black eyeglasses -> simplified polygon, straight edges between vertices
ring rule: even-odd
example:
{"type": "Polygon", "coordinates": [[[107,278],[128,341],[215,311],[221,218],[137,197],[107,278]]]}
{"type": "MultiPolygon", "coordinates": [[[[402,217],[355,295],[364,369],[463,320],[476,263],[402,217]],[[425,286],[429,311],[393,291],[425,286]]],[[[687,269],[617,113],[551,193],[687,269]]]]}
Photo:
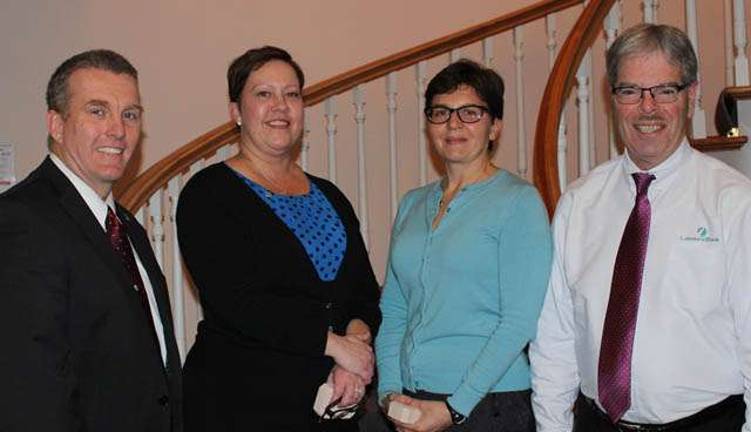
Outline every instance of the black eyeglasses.
{"type": "Polygon", "coordinates": [[[484,114],[489,111],[487,107],[476,105],[464,105],[456,108],[452,108],[441,105],[437,105],[426,108],[424,112],[429,123],[442,124],[448,122],[453,112],[456,112],[460,121],[464,123],[475,123],[481,120],[484,114]]]}
{"type": "Polygon", "coordinates": [[[637,104],[642,100],[645,91],[649,92],[653,100],[657,103],[671,103],[677,100],[680,92],[689,87],[690,83],[685,84],[662,84],[646,88],[635,86],[620,86],[612,88],[612,93],[618,103],[625,104],[637,104]]]}
{"type": "Polygon", "coordinates": [[[364,399],[357,403],[346,407],[337,407],[337,404],[341,401],[341,397],[328,404],[324,411],[319,418],[319,422],[326,420],[330,420],[347,419],[352,417],[356,413],[364,399]]]}

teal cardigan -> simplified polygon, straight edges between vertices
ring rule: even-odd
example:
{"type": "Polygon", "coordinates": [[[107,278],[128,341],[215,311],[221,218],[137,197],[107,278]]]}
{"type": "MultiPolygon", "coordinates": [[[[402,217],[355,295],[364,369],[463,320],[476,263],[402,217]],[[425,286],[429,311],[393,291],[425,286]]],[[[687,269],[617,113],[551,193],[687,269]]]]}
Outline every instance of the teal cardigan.
{"type": "Polygon", "coordinates": [[[439,181],[411,191],[403,198],[392,230],[390,254],[384,289],[380,303],[383,319],[376,341],[380,397],[389,392],[401,392],[402,388],[448,394],[450,406],[467,416],[474,407],[488,392],[516,391],[530,388],[529,363],[524,349],[535,334],[537,321],[547,287],[552,253],[551,237],[546,210],[534,187],[514,175],[502,170],[486,180],[466,187],[453,199],[437,229],[431,230],[432,221],[437,213],[442,192],[439,181]]]}

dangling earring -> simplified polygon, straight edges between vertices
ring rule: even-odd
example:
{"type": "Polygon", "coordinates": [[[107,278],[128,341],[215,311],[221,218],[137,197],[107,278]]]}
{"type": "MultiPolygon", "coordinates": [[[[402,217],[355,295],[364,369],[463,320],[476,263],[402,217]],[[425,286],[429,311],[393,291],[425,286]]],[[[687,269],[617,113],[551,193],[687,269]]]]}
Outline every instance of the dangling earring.
{"type": "Polygon", "coordinates": [[[236,125],[239,127],[243,126],[242,125],[242,121],[239,119],[236,120],[236,125]]]}

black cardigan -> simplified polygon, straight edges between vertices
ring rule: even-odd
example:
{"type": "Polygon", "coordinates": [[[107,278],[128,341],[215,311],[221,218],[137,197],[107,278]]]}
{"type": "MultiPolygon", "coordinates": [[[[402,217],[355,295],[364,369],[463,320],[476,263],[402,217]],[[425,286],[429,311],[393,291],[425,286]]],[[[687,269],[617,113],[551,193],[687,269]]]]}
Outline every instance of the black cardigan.
{"type": "Polygon", "coordinates": [[[333,363],[323,355],[329,327],[341,335],[350,319],[359,318],[369,324],[373,336],[377,333],[380,317],[378,306],[379,291],[359,229],[357,218],[348,200],[331,182],[309,175],[332,204],[342,221],[347,235],[346,253],[334,281],[325,282],[320,279],[304,248],[295,235],[253,191],[224,162],[210,166],[192,177],[180,196],[177,214],[178,237],[185,263],[197,287],[205,317],[200,324],[197,339],[185,365],[186,387],[186,422],[191,420],[190,410],[204,409],[207,427],[217,427],[218,417],[239,415],[224,410],[236,401],[217,402],[216,398],[240,398],[252,404],[262,404],[249,425],[259,425],[259,417],[273,411],[274,393],[283,398],[285,420],[305,423],[309,417],[316,389],[325,379],[333,363]]]}

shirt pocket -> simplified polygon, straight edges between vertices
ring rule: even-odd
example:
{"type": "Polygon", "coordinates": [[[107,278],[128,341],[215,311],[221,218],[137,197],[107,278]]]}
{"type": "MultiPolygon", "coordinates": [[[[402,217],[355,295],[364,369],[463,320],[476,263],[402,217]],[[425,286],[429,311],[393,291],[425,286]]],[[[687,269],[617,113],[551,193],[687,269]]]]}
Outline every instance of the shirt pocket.
{"type": "Polygon", "coordinates": [[[665,292],[666,300],[694,314],[705,315],[722,306],[722,291],[726,281],[726,259],[722,243],[718,238],[709,236],[701,237],[693,237],[683,236],[671,247],[662,286],[666,288],[665,292]]]}

